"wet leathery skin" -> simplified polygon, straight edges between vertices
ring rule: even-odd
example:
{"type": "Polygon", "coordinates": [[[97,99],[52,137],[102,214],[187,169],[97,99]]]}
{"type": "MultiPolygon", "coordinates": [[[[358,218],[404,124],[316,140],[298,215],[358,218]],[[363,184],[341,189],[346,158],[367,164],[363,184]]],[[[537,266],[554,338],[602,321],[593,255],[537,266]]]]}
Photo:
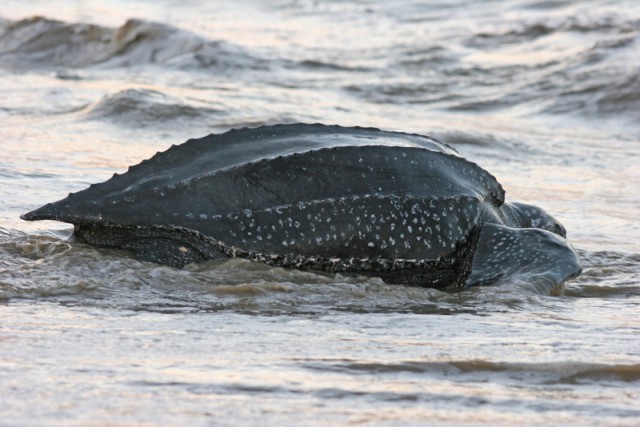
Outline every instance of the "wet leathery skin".
{"type": "MultiPolygon", "coordinates": [[[[483,244],[482,225],[489,223],[504,225],[504,234],[525,226],[546,229],[560,224],[542,210],[525,204],[504,203],[504,190],[494,177],[476,164],[459,156],[454,149],[429,137],[365,128],[297,124],[235,130],[194,140],[173,147],[108,180],[24,215],[26,220],[53,219],[76,224],[76,235],[94,245],[132,250],[140,259],[178,267],[219,257],[240,256],[273,265],[319,271],[375,275],[389,282],[438,287],[458,286],[491,281],[476,273],[483,270],[484,253],[475,257],[476,246],[484,251],[500,251],[499,245],[483,244]]],[[[541,246],[531,253],[543,253],[548,240],[524,239],[529,246],[541,246]]],[[[576,256],[567,244],[566,251],[556,244],[552,251],[563,256],[576,256]]],[[[521,258],[513,260],[515,270],[526,264],[521,258]]]]}
{"type": "Polygon", "coordinates": [[[467,284],[484,285],[495,283],[506,278],[511,279],[520,277],[527,281],[538,280],[555,283],[561,283],[580,274],[582,269],[574,251],[560,235],[542,229],[528,228],[515,229],[498,224],[484,224],[475,251],[471,275],[467,279],[467,284]]]}
{"type": "Polygon", "coordinates": [[[420,286],[427,284],[432,288],[463,287],[471,269],[475,245],[480,234],[478,226],[471,231],[467,240],[459,242],[449,256],[436,259],[388,259],[377,257],[350,257],[304,256],[293,253],[272,254],[246,250],[229,245],[190,229],[168,226],[124,226],[104,224],[91,224],[75,226],[75,236],[87,243],[102,247],[123,249],[133,252],[139,260],[159,263],[179,268],[191,263],[196,263],[216,259],[239,257],[277,267],[292,268],[320,273],[331,273],[352,274],[379,277],[390,283],[420,286]]]}

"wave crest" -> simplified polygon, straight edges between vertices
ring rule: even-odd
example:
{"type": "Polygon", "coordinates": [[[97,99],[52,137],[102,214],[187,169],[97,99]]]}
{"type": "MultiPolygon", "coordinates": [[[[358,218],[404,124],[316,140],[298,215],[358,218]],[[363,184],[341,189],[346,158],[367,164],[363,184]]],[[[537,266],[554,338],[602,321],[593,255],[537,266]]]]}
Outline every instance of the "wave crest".
{"type": "Polygon", "coordinates": [[[480,378],[490,378],[494,381],[501,377],[511,380],[520,380],[525,379],[543,384],[579,384],[591,382],[632,382],[640,380],[640,364],[621,364],[591,363],[567,361],[540,363],[519,363],[490,361],[481,359],[471,359],[442,362],[438,361],[431,362],[411,361],[392,363],[362,362],[342,363],[311,363],[306,366],[311,369],[344,372],[358,371],[378,374],[390,374],[394,375],[403,372],[433,376],[450,376],[454,375],[466,381],[470,375],[480,378]]]}
{"type": "Polygon", "coordinates": [[[109,68],[140,66],[154,64],[188,69],[197,68],[258,68],[261,62],[240,47],[223,41],[212,41],[191,32],[159,23],[138,19],[131,19],[119,28],[104,27],[92,24],[70,23],[39,17],[34,17],[17,21],[8,21],[0,22],[0,65],[11,68],[57,67],[80,68],[94,66],[109,68]]]}
{"type": "Polygon", "coordinates": [[[154,90],[144,89],[126,89],[106,96],[85,108],[84,113],[86,118],[92,120],[117,120],[119,124],[134,124],[138,126],[148,123],[160,123],[182,119],[197,119],[210,114],[214,114],[219,111],[211,108],[198,107],[198,108],[185,104],[178,99],[154,90]]]}

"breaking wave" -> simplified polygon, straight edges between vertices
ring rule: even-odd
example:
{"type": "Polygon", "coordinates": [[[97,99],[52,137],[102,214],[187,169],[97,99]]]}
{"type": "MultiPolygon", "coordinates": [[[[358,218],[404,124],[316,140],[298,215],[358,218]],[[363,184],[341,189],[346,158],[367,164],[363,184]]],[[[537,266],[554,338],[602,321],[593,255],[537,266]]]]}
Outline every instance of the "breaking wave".
{"type": "Polygon", "coordinates": [[[127,89],[104,97],[83,110],[84,117],[93,120],[115,120],[121,125],[127,124],[138,126],[150,123],[155,124],[168,122],[183,119],[196,119],[215,114],[221,111],[212,108],[202,107],[196,107],[184,104],[181,100],[170,96],[158,91],[146,89],[127,89]]]}
{"type": "Polygon", "coordinates": [[[182,69],[212,68],[219,70],[243,68],[248,69],[261,67],[261,61],[248,53],[243,48],[224,41],[212,41],[191,32],[159,23],[132,18],[119,28],[110,28],[86,23],[68,23],[41,17],[34,17],[17,21],[0,21],[0,65],[6,68],[46,68],[55,67],[72,68],[95,67],[109,68],[142,66],[152,64],[167,66],[182,69]]]}

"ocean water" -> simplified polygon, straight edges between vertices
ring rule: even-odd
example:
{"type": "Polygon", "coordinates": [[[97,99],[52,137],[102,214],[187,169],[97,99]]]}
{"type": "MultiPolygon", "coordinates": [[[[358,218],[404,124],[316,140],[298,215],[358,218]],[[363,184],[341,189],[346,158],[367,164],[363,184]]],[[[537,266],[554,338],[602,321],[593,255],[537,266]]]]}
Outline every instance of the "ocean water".
{"type": "Polygon", "coordinates": [[[640,424],[640,190],[640,7],[635,0],[597,1],[545,0],[463,1],[289,0],[212,2],[123,0],[58,2],[5,0],[0,5],[0,387],[0,426],[228,426],[591,425],[634,426],[640,424]],[[94,248],[72,240],[70,226],[53,222],[27,223],[18,215],[86,187],[187,139],[242,126],[295,122],[369,126],[431,135],[450,144],[496,176],[512,199],[540,205],[562,221],[583,265],[583,274],[558,289],[517,282],[453,292],[392,285],[370,278],[317,275],[233,259],[175,269],[137,261],[127,253],[94,248]]]}

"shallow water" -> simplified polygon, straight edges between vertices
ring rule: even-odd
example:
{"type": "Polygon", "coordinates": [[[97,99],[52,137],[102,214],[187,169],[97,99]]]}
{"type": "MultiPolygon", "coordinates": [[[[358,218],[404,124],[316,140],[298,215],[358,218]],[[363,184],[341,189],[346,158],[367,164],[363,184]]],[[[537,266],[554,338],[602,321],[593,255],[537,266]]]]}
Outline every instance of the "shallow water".
{"type": "Polygon", "coordinates": [[[0,242],[0,425],[389,425],[637,425],[640,419],[640,328],[636,323],[640,297],[640,127],[640,55],[640,11],[633,0],[591,2],[522,0],[480,2],[276,1],[221,2],[68,1],[52,9],[49,2],[8,0],[0,12],[0,242]],[[505,187],[508,197],[542,206],[561,220],[584,265],[583,275],[559,288],[517,282],[456,292],[388,285],[377,279],[320,275],[273,268],[241,260],[216,261],[179,270],[136,261],[126,253],[93,248],[72,240],[70,226],[52,222],[26,223],[18,215],[107,178],[173,144],[234,127],[298,121],[368,126],[427,134],[445,141],[494,174],[505,187]]]}

